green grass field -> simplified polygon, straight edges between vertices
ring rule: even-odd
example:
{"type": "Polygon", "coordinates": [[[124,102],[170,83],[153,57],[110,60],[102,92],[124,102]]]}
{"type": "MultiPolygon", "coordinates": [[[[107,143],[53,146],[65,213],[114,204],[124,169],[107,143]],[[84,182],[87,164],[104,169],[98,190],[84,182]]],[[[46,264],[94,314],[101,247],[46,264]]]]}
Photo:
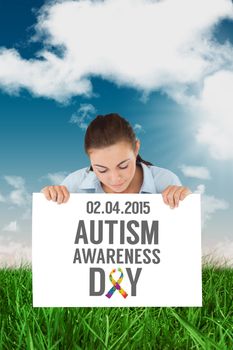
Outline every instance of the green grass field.
{"type": "Polygon", "coordinates": [[[233,349],[233,269],[206,264],[202,268],[203,291],[203,307],[141,308],[32,308],[32,274],[31,267],[25,265],[18,268],[0,268],[0,349],[12,350],[17,349],[36,349],[40,350],[67,349],[145,349],[177,349],[181,350],[186,349],[224,349],[229,350],[233,349]]]}

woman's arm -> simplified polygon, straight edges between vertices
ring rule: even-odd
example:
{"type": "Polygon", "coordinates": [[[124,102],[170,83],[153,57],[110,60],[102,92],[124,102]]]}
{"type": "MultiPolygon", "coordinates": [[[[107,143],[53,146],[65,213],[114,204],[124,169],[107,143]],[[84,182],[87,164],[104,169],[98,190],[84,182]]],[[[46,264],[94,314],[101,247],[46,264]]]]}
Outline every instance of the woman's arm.
{"type": "Polygon", "coordinates": [[[178,207],[180,199],[181,200],[182,200],[190,194],[192,193],[190,189],[186,187],[182,186],[173,185],[169,185],[162,193],[162,196],[165,204],[169,205],[171,209],[172,208],[178,207]]]}
{"type": "Polygon", "coordinates": [[[66,187],[64,186],[45,186],[41,191],[45,196],[47,200],[51,200],[58,203],[59,204],[65,203],[69,200],[70,194],[66,187]]]}
{"type": "Polygon", "coordinates": [[[58,203],[59,204],[65,203],[69,200],[70,194],[71,193],[76,193],[79,186],[82,181],[84,180],[88,173],[86,168],[82,168],[71,173],[62,181],[60,185],[52,186],[48,186],[44,187],[41,191],[45,196],[47,200],[51,200],[58,203]]]}

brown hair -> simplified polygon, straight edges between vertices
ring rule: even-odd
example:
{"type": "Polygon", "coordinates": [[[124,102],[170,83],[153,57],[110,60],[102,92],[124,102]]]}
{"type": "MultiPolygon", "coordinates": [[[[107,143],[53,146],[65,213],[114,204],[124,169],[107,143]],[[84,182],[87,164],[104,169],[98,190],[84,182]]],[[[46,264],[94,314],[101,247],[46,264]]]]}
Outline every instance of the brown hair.
{"type": "MultiPolygon", "coordinates": [[[[86,131],[84,145],[85,147],[85,151],[88,155],[88,150],[92,148],[102,148],[113,145],[120,141],[126,141],[130,143],[135,150],[136,144],[136,137],[132,127],[126,119],[115,113],[104,115],[98,115],[89,125],[86,131]]],[[[141,162],[147,165],[151,165],[153,164],[142,159],[138,153],[136,160],[136,162],[141,162]]],[[[91,166],[89,170],[93,170],[91,166]]]]}

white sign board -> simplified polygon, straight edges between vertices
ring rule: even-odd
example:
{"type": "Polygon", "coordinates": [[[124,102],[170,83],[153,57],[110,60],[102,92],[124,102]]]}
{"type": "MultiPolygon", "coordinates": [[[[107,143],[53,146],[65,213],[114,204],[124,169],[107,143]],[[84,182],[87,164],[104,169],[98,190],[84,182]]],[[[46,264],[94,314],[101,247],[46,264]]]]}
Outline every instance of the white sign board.
{"type": "Polygon", "coordinates": [[[71,194],[69,201],[61,205],[45,199],[43,194],[35,193],[33,197],[32,257],[33,285],[33,307],[118,307],[130,306],[151,307],[202,306],[201,232],[200,194],[191,194],[179,203],[179,208],[172,209],[163,202],[161,194],[71,194]]]}

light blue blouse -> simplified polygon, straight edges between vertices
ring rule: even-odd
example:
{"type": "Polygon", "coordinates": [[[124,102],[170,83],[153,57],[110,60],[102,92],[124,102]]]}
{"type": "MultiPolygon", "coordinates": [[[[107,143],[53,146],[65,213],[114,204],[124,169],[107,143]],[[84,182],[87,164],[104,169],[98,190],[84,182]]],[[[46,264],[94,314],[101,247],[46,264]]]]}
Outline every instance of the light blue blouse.
{"type": "MultiPolygon", "coordinates": [[[[143,171],[143,182],[139,193],[162,193],[164,189],[170,185],[174,185],[181,186],[181,183],[179,179],[174,173],[167,169],[155,166],[148,166],[141,162],[139,163],[142,167],[143,171]]],[[[61,185],[65,185],[70,193],[105,193],[102,187],[100,182],[94,172],[87,168],[83,168],[74,172],[70,174],[62,181],[61,185]]]]}

